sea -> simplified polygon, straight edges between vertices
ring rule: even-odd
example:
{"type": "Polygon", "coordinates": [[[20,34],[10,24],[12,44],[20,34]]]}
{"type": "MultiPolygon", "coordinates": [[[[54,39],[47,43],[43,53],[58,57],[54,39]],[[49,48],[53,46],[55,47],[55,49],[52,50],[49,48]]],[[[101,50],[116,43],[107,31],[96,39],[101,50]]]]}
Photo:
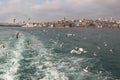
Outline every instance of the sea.
{"type": "Polygon", "coordinates": [[[120,29],[110,28],[57,28],[34,28],[12,27],[0,27],[0,80],[120,80],[120,29]],[[18,33],[18,37],[17,39],[17,35],[18,33]]]}

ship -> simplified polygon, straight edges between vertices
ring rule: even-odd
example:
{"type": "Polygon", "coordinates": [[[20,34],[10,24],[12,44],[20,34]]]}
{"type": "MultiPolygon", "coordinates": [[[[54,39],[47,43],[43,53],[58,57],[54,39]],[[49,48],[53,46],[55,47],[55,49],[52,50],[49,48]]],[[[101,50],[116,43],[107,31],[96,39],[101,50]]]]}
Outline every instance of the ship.
{"type": "Polygon", "coordinates": [[[0,23],[0,27],[22,27],[23,25],[24,24],[19,24],[7,23],[0,23]]]}

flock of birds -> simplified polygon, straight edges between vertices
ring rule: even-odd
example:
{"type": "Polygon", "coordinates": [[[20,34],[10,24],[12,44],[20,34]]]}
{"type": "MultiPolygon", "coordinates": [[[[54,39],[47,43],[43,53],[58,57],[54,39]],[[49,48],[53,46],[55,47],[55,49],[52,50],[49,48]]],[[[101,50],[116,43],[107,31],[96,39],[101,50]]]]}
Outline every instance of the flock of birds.
{"type": "MultiPolygon", "coordinates": [[[[85,53],[89,52],[82,48],[76,48],[74,49],[73,49],[69,52],[72,54],[79,54],[79,55],[83,53],[85,53]]],[[[88,70],[89,66],[85,66],[87,67],[83,68],[84,73],[85,72],[89,72],[89,68],[88,70]]],[[[66,38],[67,37],[75,36],[75,34],[66,34],[66,38]]],[[[109,45],[105,42],[103,42],[104,46],[107,47],[109,45]]],[[[95,47],[99,50],[101,50],[101,47],[99,46],[95,47]]],[[[95,56],[97,56],[96,52],[93,52],[93,56],[97,57],[95,56]]],[[[113,52],[113,50],[111,49],[108,50],[111,52],[113,52]]],[[[101,74],[101,71],[100,72],[101,74]]]]}

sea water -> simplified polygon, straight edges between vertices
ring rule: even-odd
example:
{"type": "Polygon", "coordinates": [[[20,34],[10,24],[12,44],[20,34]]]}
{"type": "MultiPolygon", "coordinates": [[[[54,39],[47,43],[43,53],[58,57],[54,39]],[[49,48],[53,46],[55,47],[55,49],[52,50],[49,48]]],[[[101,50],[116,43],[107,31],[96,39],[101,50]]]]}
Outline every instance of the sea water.
{"type": "Polygon", "coordinates": [[[120,80],[120,38],[119,33],[120,35],[120,30],[118,29],[111,29],[103,28],[105,29],[89,28],[30,28],[0,27],[0,80],[120,80]],[[16,33],[20,33],[19,34],[18,40],[16,37],[16,33]]]}

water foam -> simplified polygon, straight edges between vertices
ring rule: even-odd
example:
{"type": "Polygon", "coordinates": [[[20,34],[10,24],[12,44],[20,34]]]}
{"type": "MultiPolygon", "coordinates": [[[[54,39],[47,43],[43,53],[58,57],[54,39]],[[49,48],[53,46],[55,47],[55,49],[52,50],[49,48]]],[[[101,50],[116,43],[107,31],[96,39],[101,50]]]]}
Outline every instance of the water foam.
{"type": "MultiPolygon", "coordinates": [[[[107,80],[111,78],[109,75],[109,72],[106,72],[102,67],[98,60],[95,58],[89,58],[85,57],[83,58],[81,57],[69,56],[70,54],[68,56],[64,56],[60,54],[50,51],[54,49],[46,49],[42,43],[41,41],[40,41],[35,37],[31,35],[30,34],[30,39],[28,33],[27,35],[23,35],[17,41],[13,39],[9,42],[15,45],[10,45],[10,49],[9,47],[2,51],[6,53],[6,49],[8,51],[8,54],[6,55],[10,56],[7,58],[8,63],[3,65],[6,65],[5,68],[1,69],[0,70],[1,71],[5,72],[4,75],[0,76],[0,78],[2,78],[6,80],[107,80]],[[84,69],[88,66],[87,70],[89,71],[85,73],[84,69]],[[27,42],[29,39],[30,43],[28,46],[27,42]],[[13,47],[12,49],[11,46],[13,47]]],[[[3,56],[2,54],[1,58],[3,56]]],[[[56,46],[52,47],[53,48],[56,46]]]]}
{"type": "MultiPolygon", "coordinates": [[[[4,71],[4,73],[0,75],[0,79],[1,78],[5,80],[17,80],[15,78],[18,76],[16,74],[19,67],[19,63],[18,63],[21,58],[21,56],[22,48],[23,48],[21,44],[23,44],[24,40],[22,37],[19,39],[11,38],[8,42],[8,44],[7,44],[5,49],[4,49],[2,53],[4,54],[2,55],[6,57],[4,60],[8,61],[5,63],[3,63],[2,67],[4,71]]],[[[1,68],[0,70],[1,72],[1,68]]]]}
{"type": "Polygon", "coordinates": [[[18,70],[18,79],[24,79],[28,80],[26,79],[35,80],[68,80],[67,76],[65,76],[64,72],[59,71],[57,65],[58,65],[56,61],[55,60],[56,55],[53,54],[50,50],[46,49],[42,43],[34,36],[31,35],[32,38],[27,37],[28,35],[27,33],[26,39],[30,41],[30,45],[29,45],[25,47],[24,48],[22,53],[23,59],[20,60],[21,64],[20,62],[20,66],[18,70]],[[27,76],[22,75],[24,74],[27,76]]]}

